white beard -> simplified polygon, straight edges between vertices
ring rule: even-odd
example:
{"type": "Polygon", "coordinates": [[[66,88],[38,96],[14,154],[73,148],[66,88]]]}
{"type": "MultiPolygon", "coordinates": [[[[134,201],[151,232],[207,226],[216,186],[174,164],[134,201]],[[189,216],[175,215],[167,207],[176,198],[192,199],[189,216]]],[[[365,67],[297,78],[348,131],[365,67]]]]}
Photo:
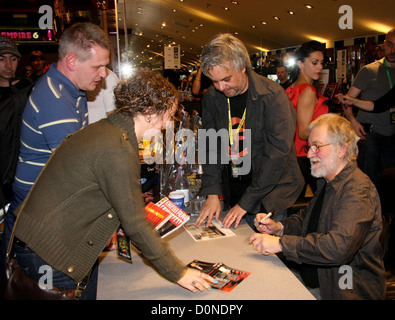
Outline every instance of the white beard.
{"type": "Polygon", "coordinates": [[[334,173],[336,170],[340,165],[339,161],[335,152],[333,152],[331,158],[324,160],[317,158],[312,158],[310,159],[311,169],[311,174],[313,177],[320,178],[324,178],[328,176],[330,174],[334,173]],[[313,163],[316,162],[315,164],[313,163]]]}

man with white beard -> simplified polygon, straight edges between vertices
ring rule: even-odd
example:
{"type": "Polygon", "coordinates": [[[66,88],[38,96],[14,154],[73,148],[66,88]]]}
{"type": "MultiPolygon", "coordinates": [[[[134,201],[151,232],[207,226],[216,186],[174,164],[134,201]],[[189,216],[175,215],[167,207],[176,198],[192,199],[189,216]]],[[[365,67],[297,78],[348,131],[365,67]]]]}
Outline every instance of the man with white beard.
{"type": "Polygon", "coordinates": [[[265,255],[282,252],[285,259],[297,263],[303,281],[309,288],[319,288],[321,299],[384,299],[386,286],[383,253],[380,242],[382,227],[381,205],[377,191],[370,179],[355,165],[358,152],[357,137],[350,122],[341,116],[334,114],[324,114],[310,124],[307,150],[307,157],[311,160],[311,174],[319,179],[317,192],[307,208],[279,222],[269,219],[261,220],[267,215],[259,213],[254,223],[260,233],[252,234],[250,241],[256,250],[265,255]]]}

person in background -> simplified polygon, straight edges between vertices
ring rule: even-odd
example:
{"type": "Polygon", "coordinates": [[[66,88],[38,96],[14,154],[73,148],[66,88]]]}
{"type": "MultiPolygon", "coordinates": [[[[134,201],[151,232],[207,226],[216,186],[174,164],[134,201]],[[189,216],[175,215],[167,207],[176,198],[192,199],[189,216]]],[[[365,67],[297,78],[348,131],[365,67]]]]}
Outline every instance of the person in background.
{"type": "Polygon", "coordinates": [[[282,252],[285,259],[296,262],[300,267],[300,274],[305,284],[311,288],[319,287],[321,299],[385,299],[386,281],[383,260],[383,252],[380,241],[382,230],[382,215],[379,195],[373,183],[356,165],[358,150],[357,143],[358,139],[350,122],[340,115],[328,113],[319,117],[310,124],[307,150],[307,155],[311,163],[311,173],[320,180],[317,192],[308,207],[280,222],[267,219],[261,222],[265,214],[258,214],[255,220],[255,224],[259,233],[252,234],[250,241],[256,250],[263,254],[273,254],[282,252]],[[348,271],[341,271],[344,267],[348,271]]]}
{"type": "Polygon", "coordinates": [[[244,216],[251,227],[256,213],[274,210],[277,217],[294,204],[303,187],[303,179],[298,165],[293,141],[295,133],[296,113],[284,90],[277,83],[255,73],[252,69],[249,55],[243,43],[231,34],[218,34],[203,49],[201,59],[202,72],[210,78],[213,84],[207,91],[202,100],[202,128],[206,130],[213,129],[217,132],[224,128],[229,136],[221,141],[226,144],[226,155],[222,153],[220,148],[207,147],[205,161],[203,165],[202,186],[202,194],[207,196],[207,200],[196,221],[197,227],[205,222],[208,227],[214,216],[218,221],[222,210],[219,195],[224,195],[224,199],[231,208],[222,222],[226,228],[235,223],[236,228],[244,216]],[[229,163],[223,163],[221,159],[229,159],[229,163]],[[213,163],[211,159],[213,154],[216,158],[213,163]]]}
{"type": "Polygon", "coordinates": [[[192,93],[194,97],[200,100],[204,95],[208,88],[210,87],[211,83],[210,79],[204,74],[202,72],[200,67],[199,67],[194,78],[193,77],[192,86],[192,93]]]}
{"type": "MultiPolygon", "coordinates": [[[[359,146],[360,153],[358,160],[358,164],[363,172],[367,174],[376,185],[382,170],[388,168],[395,167],[395,125],[391,118],[391,114],[390,110],[378,113],[359,109],[356,118],[351,107],[344,105],[344,114],[351,122],[357,135],[360,137],[359,146]]],[[[352,98],[357,98],[359,95],[361,100],[373,101],[385,95],[395,85],[395,29],[391,29],[387,34],[384,43],[384,58],[364,66],[357,74],[347,95],[352,98]]],[[[394,102],[391,106],[395,106],[394,102]]]]}
{"type": "MultiPolygon", "coordinates": [[[[62,290],[76,288],[76,284],[86,277],[108,241],[120,225],[133,243],[164,277],[194,292],[210,289],[210,283],[215,283],[213,278],[197,270],[188,268],[176,258],[167,244],[161,239],[144,216],[144,203],[141,192],[140,177],[139,144],[148,130],[164,130],[177,108],[179,94],[175,88],[158,73],[143,68],[127,80],[119,82],[115,89],[116,104],[117,110],[105,119],[100,120],[68,137],[55,151],[37,180],[23,206],[18,209],[18,216],[15,227],[15,247],[17,263],[34,279],[38,281],[41,276],[38,269],[41,264],[49,264],[53,269],[53,286],[62,290]]],[[[86,289],[82,294],[82,299],[96,299],[97,272],[92,271],[86,289]]]]}
{"type": "Polygon", "coordinates": [[[14,87],[19,90],[24,88],[30,84],[31,82],[24,77],[16,77],[16,71],[20,60],[22,56],[19,51],[15,42],[11,38],[4,36],[0,36],[0,102],[3,101],[13,94],[12,87],[14,87]]]}
{"type": "MultiPolygon", "coordinates": [[[[118,76],[114,72],[108,68],[106,68],[107,76],[106,78],[102,78],[100,84],[92,91],[86,91],[87,98],[88,114],[88,123],[91,124],[100,120],[107,117],[115,108],[115,102],[114,89],[117,84],[119,80],[118,76]]],[[[113,250],[117,249],[117,237],[115,232],[113,236],[106,247],[106,250],[113,250]]]]}
{"type": "Polygon", "coordinates": [[[37,81],[39,77],[40,77],[47,72],[50,66],[49,64],[46,64],[46,62],[44,54],[39,50],[35,50],[30,53],[29,60],[30,71],[28,69],[26,73],[27,77],[28,77],[34,81],[37,81]]]}
{"type": "MultiPolygon", "coordinates": [[[[390,110],[390,112],[395,112],[395,103],[394,105],[395,97],[395,87],[394,87],[385,94],[385,95],[379,98],[374,101],[370,101],[362,100],[347,95],[339,94],[335,96],[340,100],[340,102],[349,106],[353,105],[363,110],[372,112],[377,113],[386,112],[384,111],[390,110]]],[[[395,121],[393,118],[392,121],[395,121]]]]}
{"type": "MultiPolygon", "coordinates": [[[[25,106],[24,99],[28,93],[24,92],[31,89],[32,83],[27,77],[16,76],[16,72],[21,56],[16,44],[11,38],[4,36],[0,36],[0,104],[2,113],[0,133],[0,176],[1,180],[0,191],[0,236],[3,232],[4,228],[4,221],[7,209],[10,205],[12,194],[12,185],[14,177],[14,170],[16,163],[16,154],[10,149],[10,141],[14,139],[15,132],[20,132],[20,122],[16,119],[20,119],[22,113],[25,106]]],[[[2,274],[2,269],[0,264],[0,274],[2,274]]],[[[18,150],[16,145],[15,150],[18,150]]]]}
{"type": "Polygon", "coordinates": [[[115,104],[114,89],[119,80],[118,76],[114,72],[107,68],[106,67],[107,76],[106,78],[102,78],[100,84],[92,91],[88,91],[86,92],[88,104],[88,120],[89,124],[96,122],[101,119],[106,118],[115,108],[115,104]]]}
{"type": "Polygon", "coordinates": [[[304,148],[307,144],[307,138],[308,136],[307,129],[312,120],[323,114],[328,113],[328,107],[325,103],[326,98],[319,94],[314,84],[319,79],[321,70],[323,69],[324,57],[324,45],[316,41],[305,42],[296,52],[295,55],[296,64],[291,74],[291,84],[286,91],[296,111],[297,119],[296,131],[294,140],[298,162],[300,168],[305,180],[305,187],[301,195],[304,196],[308,184],[314,194],[316,190],[316,179],[310,174],[310,163],[304,148]]]}
{"type": "Polygon", "coordinates": [[[290,82],[288,78],[288,73],[287,68],[283,65],[278,65],[276,69],[276,73],[278,81],[279,84],[286,90],[290,84],[290,82]]]}
{"type": "MultiPolygon", "coordinates": [[[[59,58],[57,63],[53,63],[50,68],[36,83],[31,93],[23,114],[21,130],[21,144],[19,157],[13,189],[12,201],[5,219],[5,228],[2,243],[2,249],[7,248],[9,238],[13,228],[15,218],[12,213],[18,205],[22,203],[52,153],[67,135],[75,132],[88,125],[88,111],[85,91],[94,90],[107,75],[106,66],[109,62],[111,44],[108,37],[100,27],[91,23],[77,23],[66,29],[62,35],[59,45],[59,58]]],[[[0,256],[4,257],[5,249],[0,256]]]]}

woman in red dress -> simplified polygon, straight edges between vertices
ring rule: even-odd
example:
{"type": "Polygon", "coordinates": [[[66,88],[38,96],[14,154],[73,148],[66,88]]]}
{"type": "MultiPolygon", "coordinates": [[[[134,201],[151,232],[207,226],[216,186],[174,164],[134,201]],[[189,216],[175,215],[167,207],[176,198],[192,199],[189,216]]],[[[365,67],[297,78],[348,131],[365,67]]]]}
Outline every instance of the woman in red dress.
{"type": "Polygon", "coordinates": [[[315,178],[311,176],[310,169],[310,162],[307,156],[306,148],[308,135],[307,130],[309,124],[319,116],[328,112],[328,107],[325,103],[326,98],[321,95],[317,90],[315,84],[318,80],[324,63],[324,45],[316,41],[305,42],[296,52],[295,55],[296,64],[294,68],[291,72],[291,80],[292,84],[288,87],[286,91],[297,113],[297,123],[295,137],[294,141],[299,164],[306,184],[302,194],[303,196],[308,183],[314,193],[316,189],[316,183],[315,178]]]}

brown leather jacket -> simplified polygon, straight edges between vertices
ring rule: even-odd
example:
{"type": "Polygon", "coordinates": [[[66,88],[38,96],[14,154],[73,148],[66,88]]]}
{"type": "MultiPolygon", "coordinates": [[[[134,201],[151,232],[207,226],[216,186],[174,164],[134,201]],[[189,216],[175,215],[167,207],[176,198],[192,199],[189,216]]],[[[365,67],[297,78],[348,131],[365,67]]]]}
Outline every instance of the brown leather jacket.
{"type": "Polygon", "coordinates": [[[316,195],[306,209],[280,222],[284,225],[284,234],[280,240],[285,258],[300,263],[305,263],[317,266],[321,297],[323,299],[384,299],[386,286],[385,273],[383,262],[383,252],[380,242],[380,238],[382,231],[382,216],[379,196],[372,182],[354,163],[350,163],[330,182],[326,184],[325,196],[319,221],[317,232],[306,234],[308,224],[313,207],[322,186],[319,186],[316,195]],[[342,266],[348,266],[348,285],[352,284],[352,289],[345,288],[342,284],[346,276],[345,271],[339,268],[342,266]]]}

